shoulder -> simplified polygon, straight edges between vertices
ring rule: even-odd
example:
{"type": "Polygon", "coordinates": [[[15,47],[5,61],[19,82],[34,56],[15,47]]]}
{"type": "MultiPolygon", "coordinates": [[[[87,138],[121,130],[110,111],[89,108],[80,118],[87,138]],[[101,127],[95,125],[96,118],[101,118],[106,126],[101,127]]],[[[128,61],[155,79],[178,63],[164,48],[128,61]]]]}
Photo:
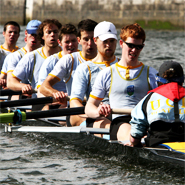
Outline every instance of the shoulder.
{"type": "Polygon", "coordinates": [[[145,65],[145,66],[149,68],[149,73],[154,75],[158,73],[156,69],[152,67],[145,65]]]}
{"type": "Polygon", "coordinates": [[[56,64],[57,60],[58,62],[58,57],[57,59],[54,55],[50,55],[52,56],[47,57],[44,62],[43,64],[47,65],[51,65],[56,64]]]}
{"type": "Polygon", "coordinates": [[[41,53],[43,48],[44,47],[39,47],[41,48],[36,49],[33,51],[31,52],[36,52],[34,53],[39,52],[41,53]]]}
{"type": "Polygon", "coordinates": [[[89,71],[89,66],[90,66],[92,62],[86,62],[79,64],[76,69],[75,74],[77,73],[81,74],[79,73],[88,73],[89,71]]]}
{"type": "Polygon", "coordinates": [[[76,51],[78,52],[74,52],[68,55],[72,55],[73,57],[78,56],[80,56],[80,51],[76,51]]]}
{"type": "Polygon", "coordinates": [[[99,72],[98,76],[101,78],[106,79],[110,77],[111,75],[111,68],[116,64],[112,64],[114,65],[107,67],[99,72]]]}
{"type": "Polygon", "coordinates": [[[70,61],[71,61],[73,57],[73,55],[71,54],[68,54],[64,55],[61,59],[60,57],[59,61],[65,61],[63,60],[67,61],[65,60],[70,61]]]}

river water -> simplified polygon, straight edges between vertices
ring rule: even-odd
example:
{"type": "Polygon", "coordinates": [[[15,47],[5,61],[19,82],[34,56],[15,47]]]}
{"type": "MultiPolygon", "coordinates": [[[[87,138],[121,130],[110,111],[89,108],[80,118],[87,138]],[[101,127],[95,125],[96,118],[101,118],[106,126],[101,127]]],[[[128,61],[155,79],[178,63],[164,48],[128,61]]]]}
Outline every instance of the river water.
{"type": "MultiPolygon", "coordinates": [[[[133,164],[126,160],[120,160],[116,158],[102,155],[98,156],[97,154],[76,146],[71,143],[69,138],[67,143],[65,139],[57,140],[42,134],[12,133],[5,133],[2,124],[0,127],[0,184],[18,184],[22,185],[47,184],[51,185],[66,184],[112,184],[117,185],[121,184],[126,185],[144,184],[148,185],[155,184],[184,184],[184,172],[178,173],[171,168],[167,169],[163,166],[153,167],[146,167],[142,165],[133,164]]],[[[145,46],[141,54],[140,59],[143,63],[152,66],[158,70],[162,61],[169,60],[175,60],[181,63],[185,70],[185,32],[181,31],[146,31],[146,39],[145,46]]],[[[24,31],[25,27],[21,27],[22,31],[17,45],[20,47],[24,47],[24,31]]],[[[121,50],[118,44],[116,52],[116,56],[121,57],[121,50]]],[[[4,39],[0,31],[0,42],[2,45],[4,39]]],[[[2,26],[0,26],[0,30],[3,30],[2,26]]]]}

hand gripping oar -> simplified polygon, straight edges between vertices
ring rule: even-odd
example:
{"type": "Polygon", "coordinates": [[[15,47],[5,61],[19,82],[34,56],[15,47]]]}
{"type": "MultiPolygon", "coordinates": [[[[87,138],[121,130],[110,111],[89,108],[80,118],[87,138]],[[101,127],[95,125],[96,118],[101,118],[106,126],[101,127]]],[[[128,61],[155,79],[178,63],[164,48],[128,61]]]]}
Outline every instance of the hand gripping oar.
{"type": "MultiPolygon", "coordinates": [[[[0,123],[21,123],[21,122],[26,120],[27,119],[34,119],[50,117],[65,116],[73,115],[84,114],[84,108],[86,107],[75,107],[77,108],[73,108],[55,109],[43,111],[24,112],[22,112],[19,110],[16,111],[12,113],[4,113],[0,114],[0,123]]],[[[112,109],[112,113],[115,114],[131,114],[131,110],[133,109],[112,109]]]]}

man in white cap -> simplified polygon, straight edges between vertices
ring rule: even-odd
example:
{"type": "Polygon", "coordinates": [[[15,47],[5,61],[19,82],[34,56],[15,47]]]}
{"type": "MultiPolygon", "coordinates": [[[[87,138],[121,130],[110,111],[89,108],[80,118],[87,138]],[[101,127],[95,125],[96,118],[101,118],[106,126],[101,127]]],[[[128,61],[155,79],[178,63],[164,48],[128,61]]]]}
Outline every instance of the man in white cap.
{"type": "Polygon", "coordinates": [[[41,45],[37,38],[37,30],[41,22],[37,20],[31,20],[27,25],[25,32],[25,39],[24,39],[26,44],[25,46],[15,52],[8,55],[4,61],[3,68],[2,66],[2,71],[4,75],[3,81],[1,81],[1,85],[4,87],[6,87],[6,78],[10,80],[10,84],[11,83],[12,75],[11,75],[16,66],[21,59],[25,54],[34,50],[40,47],[41,45]]]}
{"type": "MultiPolygon", "coordinates": [[[[71,96],[70,101],[70,107],[82,107],[83,105],[82,103],[85,96],[88,100],[93,85],[96,78],[99,72],[103,69],[119,61],[119,60],[114,54],[116,48],[117,40],[117,32],[116,28],[113,23],[105,21],[101,22],[95,27],[94,32],[94,41],[97,46],[97,48],[98,52],[96,57],[91,61],[89,61],[78,66],[74,75],[74,79],[73,79],[71,96]]],[[[95,119],[86,118],[88,117],[85,115],[76,115],[70,117],[70,122],[72,126],[77,126],[81,125],[91,127],[101,128],[105,128],[108,122],[110,126],[110,122],[107,118],[95,119]]],[[[108,103],[108,97],[107,97],[101,102],[105,103],[108,103]]]]}

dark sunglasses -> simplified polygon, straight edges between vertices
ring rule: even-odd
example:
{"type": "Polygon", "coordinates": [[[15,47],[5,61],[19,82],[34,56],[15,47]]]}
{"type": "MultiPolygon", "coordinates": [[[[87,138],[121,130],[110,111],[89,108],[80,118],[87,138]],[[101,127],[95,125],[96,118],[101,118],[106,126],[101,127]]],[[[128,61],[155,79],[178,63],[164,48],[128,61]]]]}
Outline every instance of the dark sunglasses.
{"type": "Polygon", "coordinates": [[[128,47],[132,49],[135,48],[138,50],[140,50],[145,46],[143,45],[137,45],[130,43],[128,43],[123,40],[123,41],[128,47]]]}

